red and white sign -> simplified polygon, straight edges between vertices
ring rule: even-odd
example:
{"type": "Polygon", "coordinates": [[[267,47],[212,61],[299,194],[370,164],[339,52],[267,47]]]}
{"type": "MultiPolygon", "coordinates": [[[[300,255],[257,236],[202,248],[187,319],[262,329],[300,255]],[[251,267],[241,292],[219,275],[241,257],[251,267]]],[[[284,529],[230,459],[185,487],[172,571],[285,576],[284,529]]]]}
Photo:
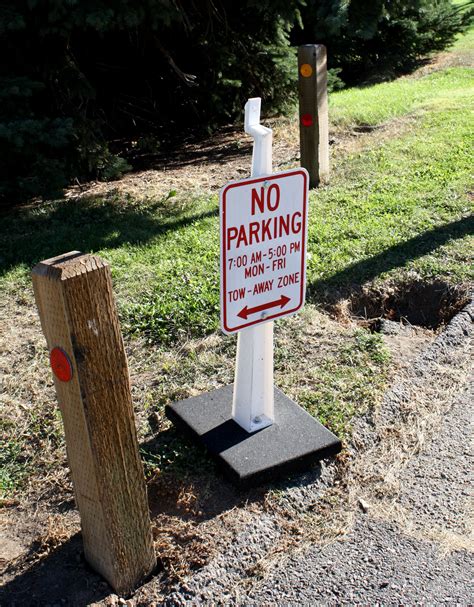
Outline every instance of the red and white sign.
{"type": "Polygon", "coordinates": [[[232,333],[251,326],[297,312],[304,305],[306,282],[306,264],[308,173],[305,169],[300,168],[280,173],[228,183],[220,192],[221,264],[221,325],[224,333],[232,333]]]}

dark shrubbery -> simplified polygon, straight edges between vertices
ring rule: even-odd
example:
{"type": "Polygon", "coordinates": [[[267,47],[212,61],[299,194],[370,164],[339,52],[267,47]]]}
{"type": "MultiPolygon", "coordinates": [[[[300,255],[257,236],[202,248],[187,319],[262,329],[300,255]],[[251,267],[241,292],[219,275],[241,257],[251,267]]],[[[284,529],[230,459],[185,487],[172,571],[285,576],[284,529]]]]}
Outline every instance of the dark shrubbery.
{"type": "Polygon", "coordinates": [[[349,0],[318,0],[307,2],[302,11],[303,31],[294,30],[293,43],[299,43],[314,39],[327,44],[330,64],[341,69],[340,76],[346,84],[354,84],[369,79],[381,79],[392,78],[398,73],[413,69],[421,58],[434,51],[440,51],[453,41],[455,36],[466,27],[472,18],[474,2],[468,0],[461,6],[455,7],[450,0],[349,0]]]}
{"type": "Polygon", "coordinates": [[[333,68],[341,68],[342,79],[350,84],[366,77],[375,69],[389,73],[412,66],[419,56],[444,47],[463,26],[467,13],[455,11],[448,0],[307,0],[245,0],[241,2],[201,0],[179,3],[162,0],[115,0],[11,0],[0,3],[0,49],[4,60],[0,69],[0,198],[9,204],[25,197],[56,194],[74,177],[112,178],[128,168],[124,159],[111,153],[115,140],[161,141],[167,133],[199,128],[211,130],[218,124],[236,118],[248,96],[263,96],[266,110],[281,110],[293,98],[296,78],[294,44],[317,41],[327,43],[333,68]]]}

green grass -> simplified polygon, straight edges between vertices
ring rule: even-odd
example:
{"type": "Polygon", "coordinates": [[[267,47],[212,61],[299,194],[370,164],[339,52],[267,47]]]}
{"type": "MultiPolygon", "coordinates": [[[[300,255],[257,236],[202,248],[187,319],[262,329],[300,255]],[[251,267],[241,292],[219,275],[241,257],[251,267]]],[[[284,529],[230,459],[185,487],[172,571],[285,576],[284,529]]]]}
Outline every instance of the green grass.
{"type": "Polygon", "coordinates": [[[374,396],[378,396],[385,386],[387,378],[387,365],[391,359],[380,334],[372,334],[364,330],[357,330],[351,341],[340,349],[335,356],[329,357],[320,363],[316,371],[317,381],[312,389],[300,391],[298,402],[303,406],[323,424],[343,440],[350,436],[352,418],[356,415],[364,413],[374,401],[374,396]]]}
{"type": "MultiPolygon", "coordinates": [[[[463,34],[457,36],[457,38],[451,50],[455,52],[460,51],[467,51],[469,50],[472,54],[474,51],[474,28],[471,27],[468,31],[463,34]]],[[[469,9],[472,9],[472,2],[469,0],[452,0],[452,5],[463,7],[462,13],[469,9]]]]}
{"type": "Polygon", "coordinates": [[[473,53],[474,45],[474,29],[470,29],[466,34],[458,36],[457,40],[453,46],[453,50],[457,52],[468,52],[471,54],[473,53]]]}
{"type": "Polygon", "coordinates": [[[29,470],[22,457],[22,446],[19,440],[5,440],[0,441],[0,500],[12,493],[14,489],[21,485],[22,481],[27,475],[29,470]]]}
{"type": "Polygon", "coordinates": [[[366,87],[346,89],[333,94],[330,98],[330,113],[333,124],[344,126],[351,125],[377,125],[402,116],[428,109],[432,103],[455,103],[455,101],[472,100],[473,78],[472,70],[468,68],[450,68],[419,78],[404,77],[394,81],[366,87]]]}
{"type": "Polygon", "coordinates": [[[400,276],[409,269],[427,279],[441,278],[456,283],[472,279],[472,268],[469,264],[469,241],[473,232],[472,207],[467,194],[472,182],[472,137],[474,122],[470,108],[474,97],[472,91],[470,97],[464,94],[454,95],[448,100],[443,94],[433,97],[422,115],[400,136],[381,140],[374,148],[345,157],[337,166],[332,185],[313,195],[312,220],[309,229],[309,248],[312,253],[308,273],[313,286],[324,286],[328,279],[335,283],[359,283],[392,275],[400,276]]]}
{"type": "Polygon", "coordinates": [[[17,424],[8,419],[7,414],[12,411],[4,411],[0,408],[2,415],[0,426],[0,500],[12,494],[16,489],[21,488],[23,484],[33,473],[46,475],[58,465],[58,453],[62,453],[64,446],[64,439],[61,416],[58,408],[48,403],[44,409],[39,401],[36,406],[30,407],[26,406],[22,408],[22,424],[17,424]]]}
{"type": "MultiPolygon", "coordinates": [[[[308,276],[310,298],[331,284],[340,286],[399,276],[411,270],[425,279],[442,278],[457,284],[472,278],[467,258],[472,230],[471,207],[467,195],[471,180],[474,80],[472,72],[465,68],[452,68],[417,80],[407,79],[357,91],[336,93],[336,105],[355,115],[353,95],[360,96],[360,119],[366,123],[377,105],[384,107],[384,119],[406,107],[411,112],[416,105],[420,113],[391,137],[375,138],[373,147],[336,159],[330,186],[311,192],[308,276]]],[[[191,335],[202,335],[218,328],[218,196],[182,201],[176,197],[140,204],[133,200],[124,200],[112,195],[80,202],[56,202],[3,219],[0,235],[3,245],[0,284],[12,289],[27,282],[29,269],[34,262],[74,248],[98,253],[111,262],[125,330],[163,342],[191,335]]]]}

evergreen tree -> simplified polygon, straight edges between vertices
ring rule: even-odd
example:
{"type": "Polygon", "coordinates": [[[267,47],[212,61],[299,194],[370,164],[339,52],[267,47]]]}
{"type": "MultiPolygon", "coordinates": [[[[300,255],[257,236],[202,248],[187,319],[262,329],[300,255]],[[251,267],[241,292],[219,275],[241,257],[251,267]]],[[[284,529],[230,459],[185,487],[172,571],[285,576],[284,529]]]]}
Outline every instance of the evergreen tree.
{"type": "Polygon", "coordinates": [[[474,2],[467,0],[464,5],[456,7],[448,0],[353,0],[308,0],[302,12],[303,31],[294,31],[293,42],[299,44],[315,40],[327,45],[330,64],[340,69],[340,75],[346,84],[356,84],[367,78],[390,78],[397,74],[411,69],[418,64],[419,60],[434,51],[440,51],[453,41],[456,35],[472,22],[474,2]]]}
{"type": "Polygon", "coordinates": [[[171,132],[202,128],[212,131],[219,124],[237,118],[248,96],[263,96],[265,108],[278,111],[294,98],[296,85],[295,48],[289,43],[326,42],[332,67],[342,68],[341,77],[350,84],[366,77],[375,69],[390,73],[410,67],[422,55],[445,47],[465,25],[468,13],[453,8],[448,0],[241,0],[198,0],[178,2],[163,0],[0,0],[0,51],[4,59],[0,71],[0,199],[9,204],[23,198],[57,193],[74,177],[112,178],[126,169],[126,161],[109,150],[112,140],[163,140],[171,132]]]}

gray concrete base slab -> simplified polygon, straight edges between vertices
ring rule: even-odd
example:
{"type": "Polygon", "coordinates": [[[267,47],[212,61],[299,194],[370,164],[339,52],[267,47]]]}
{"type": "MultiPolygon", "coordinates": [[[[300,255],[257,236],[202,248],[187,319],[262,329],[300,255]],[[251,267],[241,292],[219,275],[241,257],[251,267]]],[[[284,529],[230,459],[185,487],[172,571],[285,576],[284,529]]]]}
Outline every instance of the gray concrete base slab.
{"type": "Polygon", "coordinates": [[[230,481],[242,488],[257,485],[296,471],[304,470],[315,462],[338,453],[341,449],[341,441],[297,404],[275,388],[275,422],[270,426],[250,434],[238,425],[231,417],[232,407],[233,385],[228,385],[220,389],[168,405],[166,409],[166,415],[172,422],[205,447],[217,461],[225,475],[230,481]]]}

